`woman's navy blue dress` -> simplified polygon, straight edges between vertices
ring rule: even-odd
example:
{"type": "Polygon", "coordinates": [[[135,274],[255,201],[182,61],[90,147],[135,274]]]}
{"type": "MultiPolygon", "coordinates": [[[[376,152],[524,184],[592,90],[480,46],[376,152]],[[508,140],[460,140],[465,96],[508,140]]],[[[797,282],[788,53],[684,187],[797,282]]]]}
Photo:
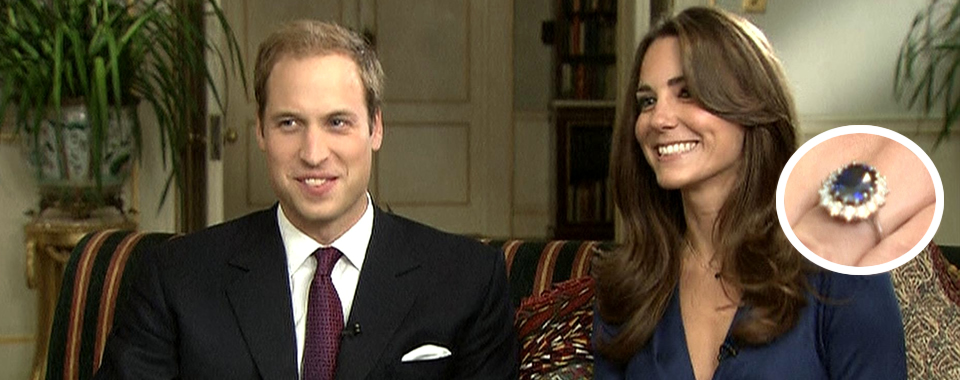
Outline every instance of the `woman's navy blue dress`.
{"type": "MultiPolygon", "coordinates": [[[[768,344],[760,346],[737,346],[729,335],[718,352],[719,364],[712,379],[906,379],[906,365],[904,335],[900,312],[889,275],[853,276],[824,271],[810,276],[811,285],[822,297],[818,299],[811,294],[795,327],[768,344]]],[[[678,297],[675,291],[662,318],[649,341],[625,366],[617,365],[599,355],[595,354],[595,378],[599,380],[610,379],[695,379],[688,353],[678,297]]],[[[618,329],[605,323],[596,315],[594,329],[595,339],[615,335],[618,329]]],[[[736,313],[735,320],[744,316],[747,310],[742,306],[736,313]]]]}

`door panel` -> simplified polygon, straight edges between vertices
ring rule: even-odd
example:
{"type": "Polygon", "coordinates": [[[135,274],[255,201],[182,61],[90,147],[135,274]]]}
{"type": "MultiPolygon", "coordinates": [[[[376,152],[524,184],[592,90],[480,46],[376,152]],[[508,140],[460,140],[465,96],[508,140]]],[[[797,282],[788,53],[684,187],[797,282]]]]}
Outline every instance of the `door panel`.
{"type": "Polygon", "coordinates": [[[386,100],[392,102],[467,102],[469,93],[470,32],[469,1],[462,0],[409,1],[394,0],[376,2],[376,26],[378,45],[381,61],[389,77],[386,96],[386,100]]]}
{"type": "Polygon", "coordinates": [[[373,2],[379,53],[388,77],[385,110],[386,134],[375,175],[380,202],[398,213],[449,231],[488,236],[510,235],[511,137],[512,84],[499,81],[499,70],[511,71],[509,49],[511,39],[510,26],[512,1],[451,0],[416,1],[380,0],[373,2]],[[410,17],[396,17],[399,13],[410,17]]]}

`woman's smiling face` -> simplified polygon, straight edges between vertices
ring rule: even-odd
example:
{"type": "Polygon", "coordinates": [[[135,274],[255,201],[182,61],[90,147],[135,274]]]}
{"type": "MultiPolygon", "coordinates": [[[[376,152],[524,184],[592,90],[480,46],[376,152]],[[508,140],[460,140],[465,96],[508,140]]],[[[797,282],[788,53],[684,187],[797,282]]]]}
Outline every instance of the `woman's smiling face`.
{"type": "Polygon", "coordinates": [[[647,161],[656,174],[659,185],[667,189],[683,189],[705,185],[733,187],[742,155],[744,136],[744,128],[721,118],[704,109],[688,90],[682,67],[678,38],[670,36],[656,39],[646,51],[640,68],[638,88],[636,95],[638,115],[635,124],[635,135],[647,161]]]}

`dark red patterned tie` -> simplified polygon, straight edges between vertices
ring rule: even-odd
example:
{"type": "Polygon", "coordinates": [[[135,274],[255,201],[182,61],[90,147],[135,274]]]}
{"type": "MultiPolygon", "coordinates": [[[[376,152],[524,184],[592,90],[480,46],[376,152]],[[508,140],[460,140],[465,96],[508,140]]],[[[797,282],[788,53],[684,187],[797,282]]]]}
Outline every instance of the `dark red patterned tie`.
{"type": "Polygon", "coordinates": [[[314,252],[318,265],[310,288],[309,295],[307,321],[303,362],[303,380],[334,380],[336,361],[343,323],[341,304],[337,293],[332,282],[330,274],[335,264],[341,256],[341,252],[334,247],[321,248],[314,252]]]}

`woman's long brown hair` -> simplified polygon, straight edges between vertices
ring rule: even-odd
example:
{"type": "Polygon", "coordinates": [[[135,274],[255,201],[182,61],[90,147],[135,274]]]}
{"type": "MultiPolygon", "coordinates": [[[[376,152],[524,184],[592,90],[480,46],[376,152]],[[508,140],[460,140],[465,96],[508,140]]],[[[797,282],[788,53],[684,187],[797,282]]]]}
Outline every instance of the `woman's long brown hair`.
{"type": "Polygon", "coordinates": [[[645,53],[655,39],[671,36],[678,37],[684,77],[688,90],[704,109],[728,121],[745,127],[743,149],[737,182],[721,209],[712,236],[719,252],[725,253],[721,271],[724,281],[740,290],[742,304],[750,307],[750,314],[733,327],[733,338],[747,344],[764,344],[792,328],[805,304],[807,264],[786,238],[778,223],[775,204],[776,187],[781,172],[796,148],[795,109],[781,65],[761,31],[744,19],[715,8],[694,7],[688,9],[651,30],[638,46],[621,118],[613,137],[610,172],[613,183],[614,199],[622,217],[623,244],[616,250],[599,258],[595,265],[599,314],[605,322],[620,326],[618,334],[607,339],[600,333],[597,345],[603,355],[615,361],[626,362],[651,338],[679,281],[683,238],[686,228],[680,191],[661,189],[635,138],[634,127],[638,114],[635,97],[640,69],[645,53]]]}

